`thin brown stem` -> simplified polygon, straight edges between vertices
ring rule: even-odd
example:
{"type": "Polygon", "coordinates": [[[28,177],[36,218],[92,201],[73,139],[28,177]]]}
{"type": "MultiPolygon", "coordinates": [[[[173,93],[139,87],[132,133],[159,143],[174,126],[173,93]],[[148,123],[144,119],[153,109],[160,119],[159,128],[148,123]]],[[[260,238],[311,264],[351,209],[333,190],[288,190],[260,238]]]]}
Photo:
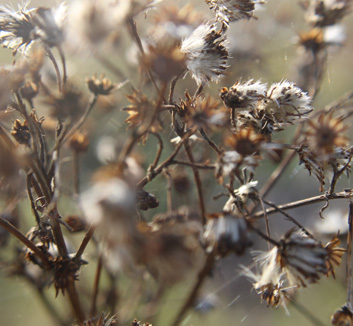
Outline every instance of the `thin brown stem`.
{"type": "MultiPolygon", "coordinates": [[[[351,189],[346,189],[348,190],[342,192],[330,194],[328,195],[326,194],[312,197],[301,200],[296,201],[281,205],[277,205],[276,209],[275,207],[267,209],[266,208],[265,214],[269,215],[273,214],[281,210],[285,211],[286,210],[313,204],[329,200],[340,199],[348,199],[353,197],[353,190],[351,189]]],[[[261,211],[251,215],[251,218],[256,219],[262,218],[265,212],[261,211]]]]}
{"type": "Polygon", "coordinates": [[[76,253],[75,258],[75,259],[79,260],[81,257],[88,244],[92,237],[96,228],[95,226],[91,226],[85,235],[84,239],[83,239],[81,244],[79,248],[76,253]]]}
{"type": "MultiPolygon", "coordinates": [[[[198,170],[196,167],[192,167],[192,169],[194,177],[198,195],[198,198],[201,216],[203,226],[204,225],[206,224],[206,212],[204,200],[201,178],[198,170]]],[[[184,146],[186,153],[190,162],[193,164],[195,163],[195,160],[188,141],[189,140],[185,141],[184,146]]]]}
{"type": "Polygon", "coordinates": [[[156,133],[150,133],[153,135],[157,138],[158,142],[158,148],[156,156],[152,164],[151,166],[150,164],[150,169],[154,169],[157,165],[161,156],[163,149],[164,148],[162,139],[160,135],[156,133]]]}
{"type": "Polygon", "coordinates": [[[57,47],[60,57],[62,64],[63,74],[62,81],[62,85],[65,86],[67,81],[68,76],[67,75],[66,62],[65,55],[63,51],[61,46],[59,44],[57,47]]]}
{"type": "Polygon", "coordinates": [[[62,89],[62,85],[61,74],[56,60],[55,57],[49,47],[46,47],[46,52],[50,60],[51,60],[54,67],[56,73],[57,79],[58,88],[61,93],[62,89]]]}
{"type": "Polygon", "coordinates": [[[164,174],[166,175],[167,181],[167,209],[169,214],[171,214],[173,210],[172,203],[173,203],[172,196],[172,177],[168,169],[164,169],[164,174]]]}
{"type": "Polygon", "coordinates": [[[280,208],[275,204],[271,202],[264,200],[262,201],[266,203],[266,204],[276,209],[289,220],[299,228],[308,236],[312,238],[313,238],[313,235],[302,225],[298,222],[291,216],[284,211],[284,210],[280,208]]]}
{"type": "Polygon", "coordinates": [[[97,300],[99,289],[99,283],[100,281],[103,264],[103,260],[101,254],[98,259],[98,261],[95,275],[93,288],[92,301],[90,311],[90,316],[93,317],[96,315],[97,311],[97,300]]]}
{"type": "Polygon", "coordinates": [[[152,181],[153,179],[163,171],[163,169],[172,164],[174,159],[180,150],[184,143],[196,130],[194,129],[186,133],[181,140],[176,146],[174,150],[168,158],[154,169],[149,172],[147,176],[142,179],[138,182],[137,187],[142,188],[148,183],[152,181]]]}
{"type": "Polygon", "coordinates": [[[215,150],[218,155],[220,155],[222,152],[218,147],[209,137],[203,128],[200,128],[200,133],[202,136],[207,142],[213,150],[215,150]]]}
{"type": "Polygon", "coordinates": [[[75,285],[75,281],[70,279],[69,282],[67,289],[69,296],[69,298],[73,312],[77,319],[80,323],[83,323],[86,318],[85,319],[85,314],[80,304],[78,294],[75,285]]]}
{"type": "Polygon", "coordinates": [[[40,249],[35,246],[35,244],[26,237],[13,225],[7,220],[0,216],[0,226],[7,230],[9,232],[14,236],[33,252],[34,254],[38,256],[38,257],[46,267],[49,271],[51,268],[51,266],[46,256],[40,249]]]}

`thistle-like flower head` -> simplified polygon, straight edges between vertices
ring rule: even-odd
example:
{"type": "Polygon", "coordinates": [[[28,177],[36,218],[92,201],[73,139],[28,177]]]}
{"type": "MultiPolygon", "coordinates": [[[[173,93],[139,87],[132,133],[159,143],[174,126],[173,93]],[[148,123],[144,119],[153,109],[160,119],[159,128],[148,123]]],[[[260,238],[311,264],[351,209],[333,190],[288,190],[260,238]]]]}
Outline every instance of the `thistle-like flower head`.
{"type": "Polygon", "coordinates": [[[207,23],[199,26],[188,38],[184,39],[181,45],[181,50],[186,56],[186,62],[188,70],[191,72],[192,76],[196,81],[198,85],[205,84],[209,81],[213,81],[218,82],[224,75],[225,70],[227,69],[228,49],[227,41],[223,29],[217,31],[214,24],[207,23]]]}
{"type": "Polygon", "coordinates": [[[224,23],[228,25],[230,22],[234,22],[243,19],[250,19],[254,15],[255,4],[264,3],[267,1],[257,0],[205,0],[211,10],[215,11],[217,20],[224,23]]]}

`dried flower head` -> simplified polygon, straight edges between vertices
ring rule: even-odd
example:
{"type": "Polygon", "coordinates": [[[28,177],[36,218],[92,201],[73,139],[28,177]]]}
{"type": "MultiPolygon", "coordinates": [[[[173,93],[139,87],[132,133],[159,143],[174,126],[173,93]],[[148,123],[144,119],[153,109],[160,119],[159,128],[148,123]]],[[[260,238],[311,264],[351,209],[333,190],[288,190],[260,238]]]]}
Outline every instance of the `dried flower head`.
{"type": "Polygon", "coordinates": [[[216,29],[216,25],[208,23],[199,26],[188,38],[184,39],[181,45],[181,50],[186,56],[186,62],[188,70],[191,72],[192,76],[196,81],[198,85],[205,84],[211,81],[218,82],[224,75],[226,68],[227,70],[228,50],[226,37],[222,29],[218,31],[216,29]]]}
{"type": "Polygon", "coordinates": [[[220,90],[220,96],[225,104],[228,108],[239,109],[246,109],[255,108],[260,100],[266,97],[267,85],[262,83],[259,81],[253,81],[252,79],[244,83],[240,83],[238,80],[229,90],[225,87],[220,90]]]}
{"type": "Polygon", "coordinates": [[[328,274],[330,271],[328,267],[333,266],[327,263],[329,259],[329,253],[331,249],[324,246],[317,240],[292,230],[283,235],[285,236],[280,240],[278,248],[277,262],[285,273],[290,285],[296,285],[305,287],[307,283],[315,283],[324,275],[328,274]]]}
{"type": "Polygon", "coordinates": [[[19,144],[23,144],[27,146],[29,146],[31,138],[31,135],[29,129],[27,120],[23,121],[23,123],[18,119],[16,119],[12,127],[11,135],[12,133],[12,135],[16,140],[19,144]]]}
{"type": "Polygon", "coordinates": [[[247,227],[246,222],[243,218],[227,213],[220,213],[209,215],[202,238],[203,243],[208,253],[214,253],[215,255],[223,257],[232,252],[236,253],[237,255],[241,255],[250,244],[247,234],[247,227]]]}
{"type": "Polygon", "coordinates": [[[52,115],[59,119],[61,121],[65,121],[67,118],[73,121],[77,119],[81,116],[84,111],[84,107],[83,98],[82,94],[73,87],[69,85],[67,85],[60,94],[56,95],[51,95],[45,99],[46,104],[48,104],[52,111],[52,115]]]}
{"type": "Polygon", "coordinates": [[[350,308],[350,304],[346,304],[340,309],[335,312],[331,317],[331,325],[334,326],[352,326],[353,324],[353,312],[351,306],[350,308]]]}
{"type": "MultiPolygon", "coordinates": [[[[146,122],[150,121],[151,117],[151,112],[153,112],[155,104],[148,99],[140,90],[133,89],[133,93],[126,96],[132,104],[128,105],[128,106],[121,109],[125,111],[130,115],[125,121],[129,124],[129,128],[136,128],[146,122]]],[[[162,130],[161,122],[157,116],[153,121],[149,129],[150,132],[158,132],[162,130]]]]}
{"type": "Polygon", "coordinates": [[[103,313],[98,317],[100,318],[97,317],[90,319],[87,320],[82,323],[78,323],[80,324],[77,326],[118,326],[118,321],[116,317],[116,316],[109,317],[109,314],[105,314],[103,313]]]}
{"type": "Polygon", "coordinates": [[[272,129],[279,130],[286,125],[300,122],[307,118],[307,116],[312,110],[310,97],[293,83],[284,80],[282,81],[271,85],[267,92],[267,99],[262,101],[257,109],[266,120],[267,128],[272,129]]]}
{"type": "Polygon", "coordinates": [[[327,251],[328,255],[328,258],[326,262],[326,266],[328,271],[327,275],[331,274],[335,279],[335,275],[334,268],[335,266],[339,266],[342,260],[342,257],[346,251],[345,249],[336,247],[340,244],[339,233],[333,237],[331,241],[327,243],[324,247],[327,251]]]}
{"type": "Polygon", "coordinates": [[[147,71],[151,70],[157,75],[159,79],[166,82],[177,76],[179,76],[186,70],[185,59],[185,54],[180,51],[180,47],[175,43],[173,41],[169,42],[164,41],[163,43],[159,43],[154,46],[150,45],[148,49],[148,53],[142,57],[142,69],[147,71]]]}
{"type": "Polygon", "coordinates": [[[90,77],[92,78],[87,79],[87,84],[89,89],[93,94],[98,95],[107,95],[111,94],[114,89],[116,89],[116,85],[112,83],[110,79],[107,78],[103,75],[100,76],[102,77],[98,78],[95,76],[90,77]]]}
{"type": "Polygon", "coordinates": [[[205,0],[208,5],[210,9],[216,12],[216,19],[219,21],[224,23],[228,25],[230,22],[234,22],[243,19],[249,19],[254,16],[255,5],[264,3],[267,1],[259,0],[205,0]]]}
{"type": "Polygon", "coordinates": [[[335,148],[343,147],[347,146],[348,142],[348,138],[344,134],[348,127],[344,124],[342,119],[338,118],[334,118],[332,113],[327,114],[321,113],[315,123],[312,119],[308,121],[308,129],[305,133],[305,138],[310,150],[317,154],[320,159],[321,156],[324,160],[326,155],[327,156],[334,153],[335,148]]]}
{"type": "Polygon", "coordinates": [[[29,10],[27,9],[28,3],[27,1],[23,6],[18,8],[18,12],[9,7],[1,6],[0,9],[0,40],[2,45],[7,48],[14,50],[14,55],[18,51],[25,51],[32,41],[36,38],[35,31],[35,25],[32,20],[34,9],[29,10]]]}
{"type": "Polygon", "coordinates": [[[66,6],[64,2],[57,8],[53,9],[43,8],[42,7],[31,9],[27,9],[29,1],[15,11],[9,7],[1,6],[0,9],[0,39],[3,46],[12,49],[15,55],[19,51],[24,53],[33,41],[40,40],[44,42],[48,46],[53,46],[58,45],[63,41],[64,37],[62,29],[63,24],[66,18],[66,6]]]}
{"type": "Polygon", "coordinates": [[[201,96],[201,95],[195,98],[191,97],[187,91],[185,94],[185,100],[181,100],[180,104],[177,106],[179,115],[185,124],[189,128],[195,126],[199,128],[208,128],[225,125],[225,120],[226,115],[223,110],[219,108],[220,102],[210,96],[206,97],[201,96]]]}
{"type": "Polygon", "coordinates": [[[238,131],[227,136],[224,143],[240,154],[244,156],[252,155],[252,154],[256,153],[258,154],[261,148],[261,146],[266,140],[265,136],[257,133],[251,128],[245,128],[238,131]]]}
{"type": "Polygon", "coordinates": [[[53,269],[54,285],[56,292],[56,298],[61,290],[64,296],[66,290],[71,283],[78,280],[78,272],[81,265],[85,263],[83,260],[78,261],[74,259],[61,257],[57,257],[53,262],[53,269]]]}

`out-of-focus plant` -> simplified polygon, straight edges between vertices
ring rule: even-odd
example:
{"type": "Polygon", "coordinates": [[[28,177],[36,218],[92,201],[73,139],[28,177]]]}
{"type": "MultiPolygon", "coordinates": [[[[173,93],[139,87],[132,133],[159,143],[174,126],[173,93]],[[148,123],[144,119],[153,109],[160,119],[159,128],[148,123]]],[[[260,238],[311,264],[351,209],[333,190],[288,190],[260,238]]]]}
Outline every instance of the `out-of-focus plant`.
{"type": "Polygon", "coordinates": [[[324,277],[333,276],[347,250],[347,303],[332,316],[332,325],[352,325],[351,247],[353,207],[350,203],[346,250],[338,246],[341,238],[337,232],[326,245],[286,211],[319,202],[325,202],[320,217],[331,200],[350,199],[353,195],[353,189],[337,190],[337,182],[344,175],[349,175],[353,151],[347,136],[352,110],[352,92],[323,109],[316,109],[314,100],[319,92],[327,63],[327,51],[341,40],[338,28],[333,38],[332,31],[350,11],[350,0],[302,1],[302,7],[311,30],[299,34],[298,43],[297,83],[284,79],[271,83],[236,76],[233,86],[219,88],[219,97],[213,97],[216,86],[230,70],[230,57],[237,58],[227,39],[228,32],[241,20],[255,18],[255,8],[266,5],[265,1],[249,0],[205,0],[203,13],[188,5],[183,7],[157,0],[72,0],[52,8],[31,8],[28,2],[16,9],[0,6],[0,43],[15,55],[14,64],[2,66],[0,72],[0,190],[1,197],[0,246],[6,248],[10,234],[20,242],[13,260],[3,262],[9,275],[20,275],[38,291],[58,325],[143,325],[133,317],[138,312],[148,326],[159,310],[166,289],[184,280],[188,274],[197,278],[170,324],[181,325],[187,312],[194,307],[203,284],[219,261],[229,255],[248,255],[254,239],[264,239],[268,245],[240,274],[251,281],[262,301],[273,307],[290,305],[298,291],[324,277]],[[320,195],[281,205],[266,200],[267,194],[284,174],[284,170],[295,157],[320,183],[320,195]],[[102,166],[83,174],[83,157],[92,143],[105,111],[90,118],[96,107],[112,109],[116,107],[124,110],[126,126],[116,130],[118,140],[108,149],[101,144],[102,166]],[[95,61],[104,66],[120,83],[115,83],[103,75],[96,75],[82,82],[71,74],[66,61],[79,57],[90,62],[95,61]],[[47,285],[55,287],[55,296],[65,295],[72,309],[72,314],[63,318],[46,298],[47,285]],[[280,238],[272,236],[270,214],[278,213],[294,225],[280,238]],[[124,274],[137,281],[131,296],[118,298],[117,277],[124,274]],[[259,184],[259,166],[268,160],[278,165],[266,184],[259,184]],[[22,232],[20,204],[27,201],[31,210],[33,226],[22,232]],[[79,280],[83,265],[96,270],[92,292],[79,280]],[[165,196],[158,198],[147,189],[159,177],[165,177],[165,196]],[[205,184],[225,189],[213,204],[205,199],[205,184]],[[197,190],[188,207],[178,207],[178,193],[189,192],[190,188],[197,190]],[[110,294],[103,301],[100,279],[104,270],[112,282],[110,294]],[[58,202],[65,196],[73,198],[76,206],[71,215],[58,202]],[[144,211],[156,209],[160,202],[166,202],[166,211],[151,218],[144,211]],[[279,141],[282,131],[296,129],[290,141],[279,141]],[[82,234],[80,244],[74,248],[70,243],[71,233],[82,234]],[[158,148],[149,147],[148,154],[138,149],[154,138],[158,148]],[[154,294],[147,293],[147,284],[154,284],[154,294]],[[126,92],[128,103],[115,95],[126,92]],[[94,254],[84,255],[90,242],[94,254]],[[222,209],[213,208],[223,199],[222,209]],[[189,180],[187,168],[193,176],[193,181],[189,180]]]}

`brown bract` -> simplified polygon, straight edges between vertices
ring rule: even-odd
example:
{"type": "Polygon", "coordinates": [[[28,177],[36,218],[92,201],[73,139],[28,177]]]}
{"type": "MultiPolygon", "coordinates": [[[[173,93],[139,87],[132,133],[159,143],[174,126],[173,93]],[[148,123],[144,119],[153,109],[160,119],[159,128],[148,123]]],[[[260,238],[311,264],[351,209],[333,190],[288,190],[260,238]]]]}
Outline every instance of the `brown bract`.
{"type": "Polygon", "coordinates": [[[265,143],[267,138],[263,135],[257,133],[251,128],[246,128],[238,131],[229,135],[225,139],[225,144],[227,145],[240,154],[244,156],[251,155],[260,151],[261,144],[265,143]]]}
{"type": "Polygon", "coordinates": [[[310,148],[310,150],[320,156],[323,155],[332,154],[337,147],[345,147],[348,143],[348,138],[344,133],[348,128],[343,122],[343,120],[339,118],[334,118],[332,113],[327,114],[322,112],[319,116],[317,121],[315,122],[311,120],[308,121],[308,129],[305,134],[307,142],[310,148]]]}

